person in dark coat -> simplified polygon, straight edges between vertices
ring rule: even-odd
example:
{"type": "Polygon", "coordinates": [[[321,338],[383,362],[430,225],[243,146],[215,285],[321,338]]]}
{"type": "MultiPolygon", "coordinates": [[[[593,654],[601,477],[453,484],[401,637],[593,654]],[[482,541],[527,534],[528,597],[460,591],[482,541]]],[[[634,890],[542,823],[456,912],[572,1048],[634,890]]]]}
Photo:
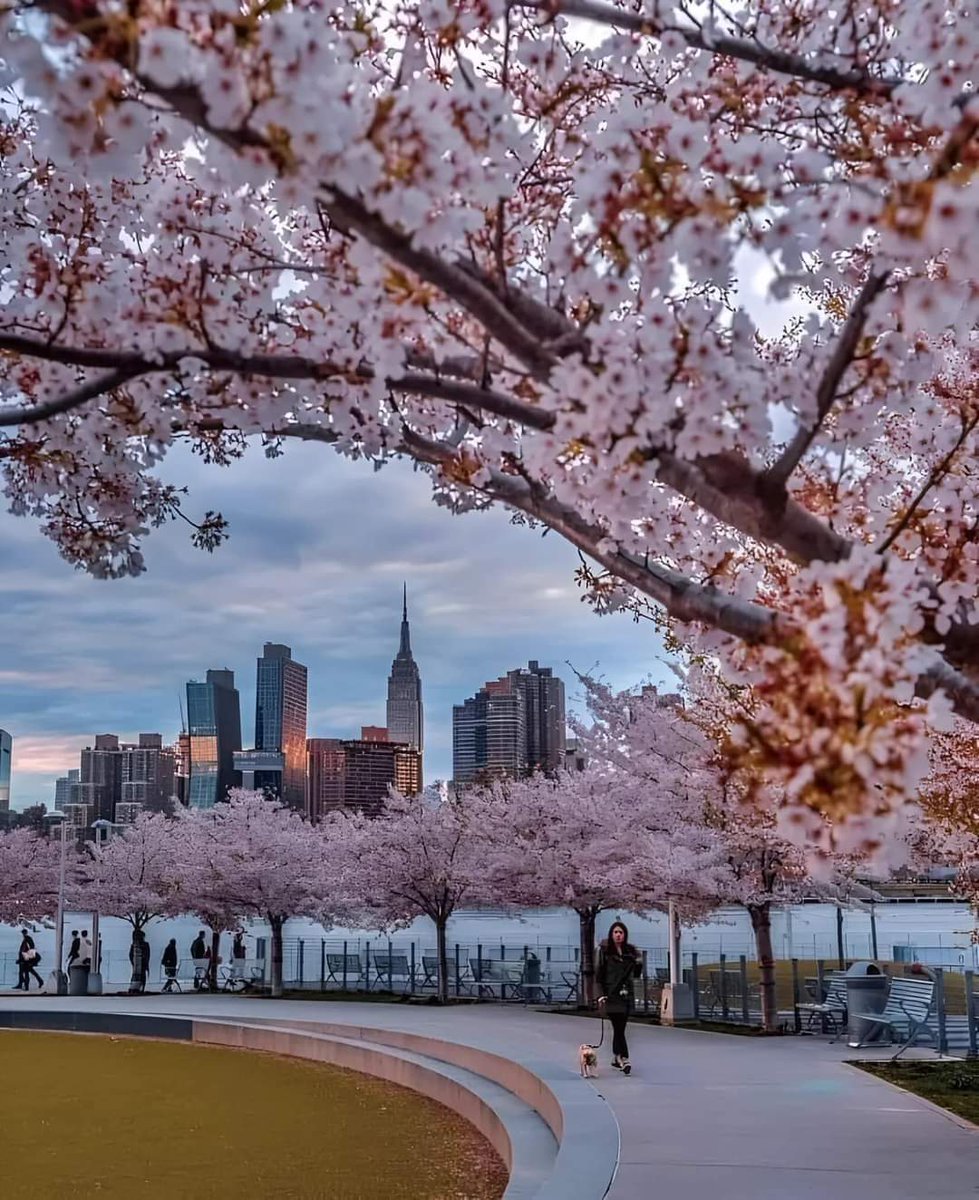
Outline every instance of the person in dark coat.
{"type": "Polygon", "coordinates": [[[71,930],[71,941],[66,966],[69,971],[79,958],[80,944],[80,938],[78,930],[71,930]]]}
{"type": "Polygon", "coordinates": [[[161,962],[166,977],[166,981],[162,990],[165,993],[172,992],[177,975],[178,967],[178,955],[176,939],[172,937],[164,950],[161,962]]]}
{"type": "Polygon", "coordinates": [[[17,957],[18,973],[18,980],[15,990],[23,990],[28,991],[30,986],[30,974],[33,973],[43,987],[43,983],[34,968],[37,964],[34,960],[36,947],[26,928],[21,930],[22,938],[17,957]]]}
{"type": "Polygon", "coordinates": [[[144,992],[148,973],[150,949],[149,945],[142,930],[136,930],[134,934],[129,953],[129,958],[132,965],[132,973],[129,991],[131,994],[144,992]]]}
{"type": "Polygon", "coordinates": [[[598,1000],[599,1007],[608,1018],[612,1028],[612,1066],[627,1075],[631,1072],[626,1034],[626,1026],[634,1006],[634,980],[643,973],[640,952],[629,942],[628,929],[622,921],[615,921],[610,928],[608,938],[600,944],[596,978],[600,993],[598,1000]]]}

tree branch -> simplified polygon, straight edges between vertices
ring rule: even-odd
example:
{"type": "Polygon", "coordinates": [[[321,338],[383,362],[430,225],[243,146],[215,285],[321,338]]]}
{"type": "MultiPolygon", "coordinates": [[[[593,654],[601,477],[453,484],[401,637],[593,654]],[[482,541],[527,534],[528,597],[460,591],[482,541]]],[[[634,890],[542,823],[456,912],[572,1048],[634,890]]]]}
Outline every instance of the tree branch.
{"type": "MultiPolygon", "coordinates": [[[[489,482],[472,488],[543,522],[608,570],[662,605],[676,619],[688,622],[703,622],[749,642],[773,642],[786,631],[779,615],[774,611],[723,593],[710,586],[699,585],[680,573],[664,565],[639,559],[619,549],[605,549],[606,536],[601,527],[588,522],[575,511],[519,477],[491,470],[489,482]]],[[[445,447],[406,428],[403,437],[405,448],[412,457],[446,471],[450,479],[457,464],[455,455],[445,447]]]]}
{"type": "Polygon", "coordinates": [[[844,374],[851,364],[863,333],[872,303],[886,285],[890,273],[870,274],[865,282],[842,329],[829,362],[820,380],[816,395],[817,413],[814,423],[808,427],[800,427],[776,463],[765,472],[764,483],[775,493],[784,490],[789,478],[807,452],[831,410],[844,374]]]}
{"type": "MultiPolygon", "coordinates": [[[[0,335],[0,352],[14,353],[71,366],[111,368],[108,373],[49,403],[12,410],[0,410],[0,427],[34,423],[67,412],[139,376],[154,373],[176,372],[184,362],[198,361],[215,371],[292,380],[325,380],[342,378],[349,382],[366,382],[374,378],[373,368],[363,363],[354,372],[331,362],[297,355],[244,354],[214,346],[203,348],[190,347],[151,358],[132,352],[68,347],[13,335],[0,335]]],[[[390,390],[472,406],[538,430],[552,429],[555,415],[488,388],[411,371],[404,376],[385,380],[390,390]]],[[[438,363],[431,367],[438,373],[438,363]]]]}
{"type": "Polygon", "coordinates": [[[633,12],[602,0],[513,0],[514,7],[537,10],[552,18],[561,15],[646,35],[657,36],[666,32],[677,33],[690,48],[730,57],[776,73],[821,84],[833,90],[886,95],[904,82],[899,76],[875,76],[863,68],[842,69],[820,64],[806,57],[766,46],[757,40],[749,40],[718,32],[707,35],[701,26],[675,24],[660,18],[658,0],[653,0],[653,12],[648,14],[633,12]]]}
{"type": "Polygon", "coordinates": [[[138,370],[128,369],[118,369],[102,376],[67,393],[51,401],[31,407],[10,410],[0,409],[0,428],[14,426],[35,424],[48,418],[66,413],[87,403],[96,398],[125,384],[143,372],[138,370]]]}

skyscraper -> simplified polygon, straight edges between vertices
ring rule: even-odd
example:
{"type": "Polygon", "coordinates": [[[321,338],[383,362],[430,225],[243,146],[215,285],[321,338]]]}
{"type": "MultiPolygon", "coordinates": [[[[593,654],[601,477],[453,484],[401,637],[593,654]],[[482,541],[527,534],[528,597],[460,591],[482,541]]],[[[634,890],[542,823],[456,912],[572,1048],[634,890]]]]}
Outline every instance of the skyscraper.
{"type": "Polygon", "coordinates": [[[0,813],[9,812],[11,777],[12,743],[12,736],[6,731],[0,728],[0,813]]]}
{"type": "Polygon", "coordinates": [[[115,821],[115,806],[121,799],[122,760],[118,736],[110,734],[96,735],[94,746],[82,748],[80,759],[80,782],[78,786],[78,804],[87,807],[87,823],[96,820],[115,821]]]}
{"type": "Polygon", "coordinates": [[[424,721],[420,673],[412,654],[407,609],[407,597],[405,584],[399,650],[393,661],[388,683],[387,706],[387,728],[391,742],[404,742],[422,755],[424,747],[424,721]]]}
{"type": "Polygon", "coordinates": [[[241,748],[240,701],[232,670],[207,670],[205,682],[188,681],[187,688],[190,770],[187,802],[190,807],[206,809],[226,799],[229,788],[239,785],[240,779],[234,770],[233,753],[241,748]]]}
{"type": "Polygon", "coordinates": [[[174,749],[163,745],[162,735],[155,733],[140,733],[137,745],[125,745],[121,747],[122,760],[120,801],[116,806],[116,820],[120,820],[119,811],[120,804],[128,805],[130,811],[137,813],[144,810],[159,811],[174,797],[176,788],[175,776],[176,756],[174,749]]]}
{"type": "Polygon", "coordinates": [[[277,795],[283,803],[301,812],[306,810],[307,728],[307,668],[292,659],[291,648],[282,644],[266,643],[257,664],[255,750],[281,753],[283,759],[282,772],[269,772],[267,778],[260,771],[255,774],[255,788],[263,788],[277,795]]]}
{"type": "Polygon", "coordinates": [[[335,810],[358,810],[372,817],[379,812],[392,786],[408,797],[421,790],[421,765],[418,751],[404,743],[391,741],[379,735],[387,731],[374,727],[364,727],[361,739],[310,738],[308,742],[310,817],[314,822],[335,810]]]}
{"type": "Polygon", "coordinates": [[[78,786],[80,782],[80,772],[78,768],[68,770],[65,776],[57,778],[55,782],[55,797],[54,806],[55,810],[61,812],[70,804],[79,802],[78,795],[78,786]]]}
{"type": "Polygon", "coordinates": [[[511,671],[498,680],[490,681],[474,696],[453,708],[453,778],[458,783],[470,782],[484,776],[510,775],[519,776],[538,770],[554,772],[564,764],[566,740],[564,684],[551,671],[532,660],[527,667],[511,671]]]}
{"type": "Polygon", "coordinates": [[[554,676],[551,668],[542,668],[536,660],[531,660],[526,668],[509,672],[508,676],[524,694],[527,743],[527,767],[532,772],[536,770],[552,773],[563,767],[566,745],[565,691],[563,681],[554,676]]]}

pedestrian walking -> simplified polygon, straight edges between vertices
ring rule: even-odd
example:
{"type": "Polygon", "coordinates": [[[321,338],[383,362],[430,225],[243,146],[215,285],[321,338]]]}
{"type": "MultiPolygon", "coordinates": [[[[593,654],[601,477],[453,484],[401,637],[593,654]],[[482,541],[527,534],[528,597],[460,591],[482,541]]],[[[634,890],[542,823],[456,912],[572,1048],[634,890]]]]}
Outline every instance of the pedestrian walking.
{"type": "Polygon", "coordinates": [[[161,964],[164,970],[166,981],[162,990],[165,993],[171,993],[177,978],[178,966],[178,955],[176,939],[171,937],[162,955],[161,964]]]}
{"type": "Polygon", "coordinates": [[[205,931],[201,929],[191,945],[190,954],[195,968],[194,981],[194,989],[199,991],[205,987],[207,982],[209,952],[205,939],[205,931]]]}
{"type": "Polygon", "coordinates": [[[148,974],[150,949],[142,929],[134,932],[129,954],[129,958],[132,965],[131,981],[129,990],[130,994],[144,993],[148,974]]]}
{"type": "Polygon", "coordinates": [[[41,956],[35,947],[26,951],[24,955],[25,971],[25,990],[29,991],[30,983],[30,975],[37,981],[39,988],[43,988],[44,984],[44,980],[36,969],[41,960],[41,956]]]}
{"type": "Polygon", "coordinates": [[[35,950],[35,943],[25,927],[21,930],[22,940],[17,954],[18,980],[15,990],[29,990],[29,976],[30,970],[29,963],[32,959],[27,956],[35,950]]]}
{"type": "Polygon", "coordinates": [[[642,971],[641,956],[629,940],[627,927],[622,921],[615,921],[610,928],[608,938],[600,944],[596,978],[601,993],[598,999],[600,1010],[608,1017],[612,1030],[612,1066],[629,1076],[631,1069],[626,1032],[626,1026],[634,1006],[634,979],[640,976],[642,971]]]}
{"type": "Polygon", "coordinates": [[[67,958],[66,969],[70,971],[71,967],[75,964],[79,957],[80,942],[79,930],[72,930],[70,946],[67,958]]]}

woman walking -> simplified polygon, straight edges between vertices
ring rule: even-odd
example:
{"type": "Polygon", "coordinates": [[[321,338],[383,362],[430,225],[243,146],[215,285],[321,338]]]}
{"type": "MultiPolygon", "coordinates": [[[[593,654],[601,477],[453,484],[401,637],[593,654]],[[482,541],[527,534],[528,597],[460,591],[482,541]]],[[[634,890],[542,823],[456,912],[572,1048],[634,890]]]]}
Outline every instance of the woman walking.
{"type": "Polygon", "coordinates": [[[132,965],[132,973],[129,994],[140,994],[145,992],[148,971],[149,967],[150,947],[142,930],[135,930],[133,936],[129,954],[129,958],[132,965]]]}
{"type": "Polygon", "coordinates": [[[627,927],[622,921],[615,921],[610,928],[608,938],[600,944],[596,977],[601,994],[598,999],[599,1008],[608,1016],[613,1032],[612,1047],[612,1066],[629,1076],[631,1068],[625,1030],[634,1005],[634,993],[633,980],[642,974],[640,954],[629,941],[627,927]]]}

